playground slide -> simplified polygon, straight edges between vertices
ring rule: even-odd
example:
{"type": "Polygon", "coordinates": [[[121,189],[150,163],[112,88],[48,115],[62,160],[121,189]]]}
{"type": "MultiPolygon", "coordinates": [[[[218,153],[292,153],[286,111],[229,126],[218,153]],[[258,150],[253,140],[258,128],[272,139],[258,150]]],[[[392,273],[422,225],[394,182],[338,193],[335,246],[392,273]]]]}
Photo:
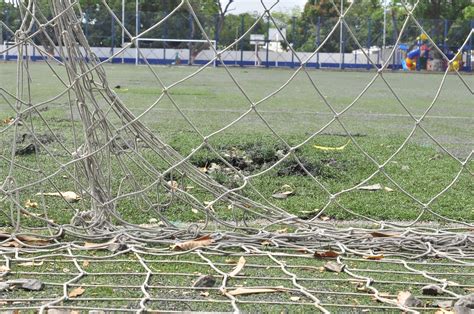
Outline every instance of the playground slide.
{"type": "Polygon", "coordinates": [[[407,55],[406,59],[402,59],[402,68],[405,70],[413,70],[415,66],[415,59],[419,57],[420,55],[420,49],[418,46],[417,48],[412,50],[407,53],[407,55]]]}
{"type": "Polygon", "coordinates": [[[411,50],[413,51],[408,52],[407,57],[410,59],[412,59],[420,56],[420,49],[418,46],[418,48],[411,50]]]}

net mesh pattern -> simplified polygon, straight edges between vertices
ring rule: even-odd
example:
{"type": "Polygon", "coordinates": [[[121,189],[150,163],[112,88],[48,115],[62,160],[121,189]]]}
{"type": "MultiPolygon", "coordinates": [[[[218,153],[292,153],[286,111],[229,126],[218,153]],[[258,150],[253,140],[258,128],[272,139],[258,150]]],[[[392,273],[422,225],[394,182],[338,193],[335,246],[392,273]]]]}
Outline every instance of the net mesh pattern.
{"type": "MultiPolygon", "coordinates": [[[[412,312],[437,308],[435,301],[454,301],[474,287],[472,272],[473,246],[472,223],[443,215],[432,208],[433,204],[456,185],[463,175],[472,179],[471,152],[462,160],[447,149],[424,125],[425,118],[436,105],[448,75],[448,68],[444,74],[430,104],[422,115],[416,116],[385,76],[395,51],[380,65],[373,63],[346,21],[357,1],[343,9],[331,1],[339,17],[318,48],[306,60],[294,55],[299,65],[286,82],[260,100],[252,99],[221,56],[246,37],[261,20],[266,19],[278,29],[271,7],[262,2],[265,11],[250,28],[228,47],[216,50],[193,8],[192,1],[184,0],[165,17],[135,36],[126,29],[105,0],[100,3],[124,30],[130,41],[108,59],[101,62],[92,51],[81,28],[81,10],[77,1],[56,0],[49,2],[53,17],[48,19],[35,1],[19,2],[22,17],[21,27],[14,31],[15,43],[6,49],[18,51],[16,92],[0,88],[0,95],[15,114],[11,122],[0,129],[0,137],[9,143],[8,152],[0,155],[4,169],[0,191],[0,212],[10,224],[0,236],[0,249],[5,263],[0,270],[0,286],[7,284],[0,304],[5,310],[35,309],[41,312],[58,310],[187,311],[249,311],[257,305],[274,310],[343,311],[347,309],[399,309],[412,312]],[[104,64],[162,25],[180,10],[188,10],[215,56],[181,80],[168,84],[142,54],[143,65],[156,81],[157,99],[141,113],[134,113],[109,84],[104,64]],[[305,65],[343,25],[350,39],[356,43],[374,69],[372,79],[344,109],[338,110],[325,96],[305,65]],[[344,122],[345,114],[357,105],[375,82],[380,82],[410,118],[411,132],[389,157],[381,161],[367,152],[344,122]],[[249,107],[228,125],[205,134],[192,120],[173,94],[175,88],[197,77],[215,62],[221,67],[245,100],[249,107]],[[299,149],[334,125],[338,126],[357,149],[374,167],[374,172],[353,186],[334,193],[309,170],[298,154],[299,149]],[[456,164],[456,174],[444,188],[428,200],[419,200],[386,169],[418,133],[427,137],[456,164]],[[298,74],[304,76],[318,98],[329,110],[331,117],[326,124],[299,143],[290,144],[260,109],[261,105],[276,95],[282,94],[298,74]],[[268,131],[284,147],[282,155],[264,170],[246,174],[236,168],[213,143],[213,139],[250,115],[255,115],[268,131]],[[325,206],[308,219],[302,219],[278,206],[256,188],[252,181],[276,169],[286,160],[292,160],[325,196],[325,206]],[[341,197],[368,185],[375,176],[382,176],[420,210],[417,218],[407,222],[382,221],[344,206],[341,197]],[[186,156],[178,152],[142,120],[164,101],[168,101],[201,141],[186,156]],[[28,46],[34,46],[45,58],[49,74],[57,77],[62,92],[38,103],[32,96],[31,64],[28,58],[28,46]],[[189,161],[204,148],[229,169],[235,183],[230,187],[219,183],[189,161]],[[436,284],[444,296],[421,296],[422,304],[408,305],[397,299],[397,292],[408,285],[419,288],[428,284],[436,284]],[[64,97],[68,101],[71,120],[56,128],[41,109],[64,97]],[[169,218],[173,204],[203,213],[204,221],[180,225],[169,218]],[[29,164],[22,163],[17,155],[22,129],[32,135],[34,156],[29,164]],[[338,224],[324,219],[329,207],[347,212],[358,221],[338,224]],[[136,216],[145,213],[155,218],[150,224],[132,222],[123,217],[120,208],[133,206],[136,216]],[[26,292],[11,287],[40,278],[48,289],[26,292]],[[32,213],[24,203],[25,195],[37,195],[42,214],[32,213]],[[194,286],[200,275],[212,275],[217,282],[211,287],[194,286]],[[33,41],[40,34],[48,40],[58,58],[33,41]],[[270,289],[261,293],[235,293],[251,281],[253,288],[270,289]],[[48,217],[53,208],[66,208],[65,221],[48,217]],[[247,261],[238,275],[231,274],[241,256],[247,261]],[[59,182],[65,178],[71,181],[71,189],[78,193],[65,192],[59,182]],[[46,134],[59,144],[53,149],[46,144],[41,134],[46,134]],[[421,218],[432,214],[441,224],[425,224],[421,218]],[[62,134],[65,127],[74,135],[71,142],[65,141],[62,134]],[[234,219],[225,218],[224,211],[231,212],[234,219]],[[87,292],[73,296],[79,287],[87,292]],[[55,167],[44,168],[46,160],[55,167]],[[334,259],[328,267],[327,258],[334,259]]],[[[426,33],[413,13],[419,2],[409,5],[402,1],[406,18],[399,32],[398,45],[408,24],[415,24],[421,33],[426,33]]],[[[472,97],[473,90],[461,73],[453,69],[459,84],[472,97]]],[[[457,59],[448,58],[428,35],[428,41],[449,65],[457,59]]],[[[472,35],[472,30],[457,54],[462,52],[472,35]]],[[[280,34],[291,51],[293,46],[280,34]]]]}

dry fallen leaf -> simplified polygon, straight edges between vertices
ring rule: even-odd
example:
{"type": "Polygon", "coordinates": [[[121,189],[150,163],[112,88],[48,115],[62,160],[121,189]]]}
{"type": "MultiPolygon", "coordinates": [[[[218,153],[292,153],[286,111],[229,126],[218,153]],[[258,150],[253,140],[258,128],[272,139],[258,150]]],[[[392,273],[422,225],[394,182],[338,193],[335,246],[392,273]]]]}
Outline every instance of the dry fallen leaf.
{"type": "Polygon", "coordinates": [[[0,273],[2,273],[10,271],[10,268],[8,266],[4,265],[0,265],[0,273]]]}
{"type": "Polygon", "coordinates": [[[44,262],[43,261],[37,262],[32,261],[28,262],[20,263],[17,265],[27,267],[35,266],[39,266],[43,265],[44,262]]]}
{"type": "Polygon", "coordinates": [[[294,194],[294,191],[292,187],[286,184],[285,184],[278,191],[273,194],[272,195],[273,198],[280,199],[285,199],[289,196],[294,194]]]}
{"type": "MultiPolygon", "coordinates": [[[[16,235],[16,238],[20,241],[26,244],[36,246],[44,246],[50,243],[49,239],[40,238],[32,236],[26,235],[16,235]]],[[[10,241],[2,244],[1,246],[6,247],[19,247],[22,245],[21,244],[14,240],[10,241]]],[[[9,234],[4,233],[0,233],[0,240],[5,240],[11,238],[11,235],[9,234]]]]}
{"type": "Polygon", "coordinates": [[[345,266],[344,264],[340,264],[333,262],[329,262],[324,265],[324,269],[327,271],[339,273],[342,272],[345,266]]]}
{"type": "Polygon", "coordinates": [[[405,307],[418,307],[422,306],[422,302],[416,298],[408,291],[400,291],[397,296],[397,302],[401,305],[405,307]]]}
{"type": "Polygon", "coordinates": [[[193,208],[191,210],[194,214],[198,214],[199,212],[197,209],[193,208]]]}
{"type": "Polygon", "coordinates": [[[358,187],[359,190],[364,190],[371,191],[382,190],[383,188],[381,184],[378,183],[376,184],[365,186],[358,187]]]}
{"type": "Polygon", "coordinates": [[[300,297],[295,296],[291,296],[293,297],[290,297],[290,300],[295,302],[300,300],[300,297]]]}
{"type": "Polygon", "coordinates": [[[242,270],[246,263],[245,257],[241,256],[236,266],[229,274],[230,277],[234,277],[242,270]]]}
{"type": "Polygon", "coordinates": [[[197,239],[179,243],[176,244],[171,247],[172,250],[189,250],[200,247],[207,246],[213,243],[214,241],[211,237],[210,235],[205,235],[197,239]]]}
{"type": "Polygon", "coordinates": [[[84,260],[82,264],[83,267],[85,268],[89,266],[90,262],[88,260],[84,260]]]}
{"type": "Polygon", "coordinates": [[[398,233],[390,232],[382,232],[375,231],[370,233],[370,235],[373,237],[397,237],[401,234],[398,233]]]}
{"type": "Polygon", "coordinates": [[[25,208],[36,208],[38,207],[38,203],[29,199],[25,202],[25,208]]]}
{"type": "Polygon", "coordinates": [[[337,252],[330,250],[326,251],[320,252],[315,252],[314,255],[315,258],[335,258],[339,256],[339,254],[337,252]]]}
{"type": "Polygon", "coordinates": [[[172,192],[176,192],[178,188],[178,182],[176,181],[168,181],[167,183],[168,187],[170,187],[172,192]]]}
{"type": "Polygon", "coordinates": [[[67,191],[65,192],[61,192],[41,193],[37,193],[36,196],[49,196],[60,197],[64,198],[67,202],[71,202],[70,203],[79,201],[81,198],[79,195],[72,191],[67,191]]]}
{"type": "Polygon", "coordinates": [[[81,295],[85,292],[85,289],[82,287],[78,287],[69,292],[68,296],[71,298],[73,298],[77,297],[81,295]]]}
{"type": "Polygon", "coordinates": [[[382,254],[378,254],[380,255],[371,255],[363,256],[364,259],[371,260],[380,260],[384,258],[384,255],[382,254]]]}
{"type": "Polygon", "coordinates": [[[330,219],[330,217],[328,216],[323,215],[319,216],[319,219],[323,221],[329,221],[330,219]]]}
{"type": "Polygon", "coordinates": [[[83,246],[84,248],[93,249],[103,249],[107,248],[109,244],[115,243],[115,240],[113,239],[107,242],[101,243],[99,243],[85,242],[83,246]]]}
{"type": "Polygon", "coordinates": [[[394,190],[393,189],[388,187],[384,187],[384,190],[387,192],[393,192],[394,190]]]}
{"type": "Polygon", "coordinates": [[[271,293],[284,291],[287,290],[283,287],[267,288],[249,288],[239,287],[239,288],[227,292],[228,294],[232,296],[243,295],[253,294],[264,293],[271,293]]]}
{"type": "Polygon", "coordinates": [[[200,292],[200,296],[207,297],[209,297],[209,292],[205,291],[201,291],[203,292],[200,292]]]}

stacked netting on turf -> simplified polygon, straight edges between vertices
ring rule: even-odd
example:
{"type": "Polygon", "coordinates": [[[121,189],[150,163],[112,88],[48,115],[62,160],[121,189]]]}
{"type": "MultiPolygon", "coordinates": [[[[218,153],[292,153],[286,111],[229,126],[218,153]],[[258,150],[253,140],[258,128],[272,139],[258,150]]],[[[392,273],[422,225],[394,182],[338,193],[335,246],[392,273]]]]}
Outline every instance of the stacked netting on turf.
{"type": "MultiPolygon", "coordinates": [[[[212,60],[196,69],[192,74],[169,85],[165,84],[158,71],[149,64],[145,56],[141,55],[145,66],[156,80],[157,100],[141,114],[134,114],[108,83],[103,64],[113,57],[101,62],[91,50],[81,28],[81,10],[76,0],[50,0],[52,18],[47,18],[35,0],[18,3],[23,18],[20,29],[10,31],[15,34],[15,44],[6,49],[18,49],[16,91],[0,89],[2,98],[16,114],[10,123],[0,129],[0,138],[8,145],[8,152],[1,155],[2,167],[7,167],[6,176],[0,179],[0,212],[9,224],[1,234],[2,248],[1,253],[61,250],[70,246],[80,239],[105,240],[128,247],[124,252],[144,253],[144,243],[167,244],[180,240],[193,239],[211,233],[212,247],[219,249],[258,245],[263,242],[285,249],[301,249],[311,253],[320,248],[334,247],[342,253],[364,256],[380,252],[403,252],[408,259],[423,256],[444,256],[455,262],[461,262],[457,257],[473,258],[471,224],[444,217],[431,209],[430,205],[453,186],[464,172],[472,173],[467,166],[472,156],[472,151],[463,161],[450,153],[423,127],[423,118],[435,104],[447,75],[446,71],[430,106],[421,118],[415,118],[384,76],[395,49],[379,68],[365,55],[376,71],[371,81],[345,109],[338,112],[325,97],[305,67],[306,62],[320,50],[341,25],[345,26],[350,38],[366,53],[344,18],[358,1],[351,3],[342,13],[338,5],[331,3],[340,18],[308,60],[297,60],[301,65],[296,69],[287,82],[259,101],[253,101],[225,63],[221,62],[221,56],[253,31],[251,27],[231,46],[217,51],[199,21],[190,0],[184,0],[164,18],[137,36],[124,29],[130,43],[113,54],[118,55],[125,49],[133,46],[137,39],[158,28],[177,12],[184,9],[189,11],[203,37],[215,54],[212,60]],[[381,80],[412,119],[413,129],[401,146],[383,163],[379,163],[359,145],[357,139],[348,131],[341,118],[367,91],[375,80],[381,80]],[[191,79],[215,62],[222,66],[248,103],[248,110],[230,124],[210,134],[204,134],[195,126],[172,95],[173,88],[191,79]],[[333,194],[306,167],[296,154],[296,150],[320,134],[331,124],[339,124],[353,144],[378,168],[375,172],[351,188],[333,194]],[[439,148],[458,162],[459,170],[449,185],[428,202],[421,202],[388,174],[384,168],[405,146],[414,134],[415,130],[423,132],[435,142],[439,148]],[[314,90],[334,115],[329,123],[297,145],[292,146],[284,140],[259,111],[259,105],[274,95],[281,94],[297,74],[306,75],[314,90]],[[256,114],[269,130],[286,148],[282,156],[265,170],[247,176],[235,168],[209,140],[230,128],[251,113],[256,114]],[[294,159],[302,171],[327,194],[327,205],[309,220],[301,219],[276,206],[252,185],[252,179],[271,171],[287,159],[294,159]],[[339,201],[340,196],[367,184],[373,177],[381,174],[421,209],[417,220],[404,223],[378,221],[343,206],[339,201]],[[181,155],[140,120],[164,99],[169,101],[202,141],[189,155],[181,155]],[[28,46],[34,46],[44,56],[50,72],[43,75],[56,75],[62,87],[60,94],[52,95],[45,101],[37,102],[30,92],[28,46]],[[190,162],[192,155],[205,147],[231,170],[236,183],[235,187],[229,188],[217,182],[190,162]],[[336,226],[320,219],[330,205],[353,215],[362,221],[373,223],[382,231],[378,236],[373,236],[373,230],[355,226],[336,226]],[[52,128],[43,114],[42,109],[61,97],[67,97],[72,120],[57,129],[52,128]],[[205,222],[183,226],[169,219],[169,208],[176,202],[205,213],[205,222]],[[33,154],[28,165],[19,162],[17,155],[22,130],[27,130],[34,137],[33,154]],[[138,216],[142,211],[155,216],[158,224],[134,224],[126,220],[116,208],[130,205],[138,216]],[[446,222],[457,224],[454,229],[416,226],[420,217],[428,212],[446,222]],[[74,213],[68,222],[59,223],[48,218],[48,209],[65,208],[74,213]],[[25,194],[34,195],[41,200],[37,206],[44,209],[44,214],[33,216],[22,200],[25,194]],[[54,48],[56,57],[32,41],[39,34],[54,48]],[[59,143],[53,152],[39,136],[38,128],[59,143]],[[75,193],[66,193],[57,187],[57,180],[68,178],[75,193]],[[220,218],[218,207],[235,212],[234,220],[220,218]],[[46,159],[55,164],[55,171],[43,172],[42,164],[46,159]],[[272,232],[274,226],[288,225],[292,228],[289,233],[272,232]],[[28,184],[17,184],[19,175],[31,176],[28,184]],[[260,199],[256,201],[241,192],[248,188],[260,199]],[[65,129],[73,136],[72,143],[63,142],[65,129]],[[58,73],[57,64],[66,72],[67,81],[58,73]],[[56,193],[57,198],[49,198],[48,193],[56,193]],[[186,189],[185,185],[193,185],[194,189],[186,189]],[[80,206],[74,202],[81,198],[80,206]]],[[[423,33],[423,28],[412,14],[419,2],[410,7],[402,1],[407,15],[399,34],[398,43],[408,23],[413,21],[423,33]]],[[[271,14],[272,7],[261,3],[265,10],[254,25],[267,16],[272,24],[278,25],[271,14]]],[[[123,29],[121,22],[105,1],[99,4],[106,8],[123,29]]],[[[295,282],[297,288],[312,299],[319,309],[319,301],[295,282]]],[[[402,305],[377,295],[377,299],[404,309],[402,305]]],[[[454,71],[472,95],[472,89],[459,72],[454,71]]],[[[432,40],[427,38],[447,62],[451,62],[432,40]]],[[[280,34],[291,51],[293,46],[280,34]]],[[[236,309],[235,297],[228,295],[236,309]]],[[[73,258],[77,252],[68,251],[73,258]]],[[[468,43],[472,30],[464,44],[468,43]]],[[[283,272],[288,271],[282,263],[283,272]]]]}

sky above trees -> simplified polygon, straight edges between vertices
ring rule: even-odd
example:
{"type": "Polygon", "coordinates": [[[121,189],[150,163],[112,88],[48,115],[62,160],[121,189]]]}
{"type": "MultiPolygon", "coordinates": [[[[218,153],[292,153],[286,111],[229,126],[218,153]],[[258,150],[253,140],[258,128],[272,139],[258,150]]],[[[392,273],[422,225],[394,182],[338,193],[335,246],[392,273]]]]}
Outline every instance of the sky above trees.
{"type": "MultiPolygon", "coordinates": [[[[264,10],[261,4],[260,0],[235,0],[231,7],[229,7],[233,10],[229,13],[235,14],[246,13],[252,13],[256,11],[259,13],[263,12],[264,10]]],[[[275,9],[275,10],[283,12],[288,12],[292,11],[295,7],[299,7],[302,10],[307,1],[308,0],[280,0],[275,9]]],[[[265,0],[265,4],[271,5],[273,3],[277,0],[265,0]]],[[[226,0],[220,0],[223,5],[228,2],[226,0]]]]}

